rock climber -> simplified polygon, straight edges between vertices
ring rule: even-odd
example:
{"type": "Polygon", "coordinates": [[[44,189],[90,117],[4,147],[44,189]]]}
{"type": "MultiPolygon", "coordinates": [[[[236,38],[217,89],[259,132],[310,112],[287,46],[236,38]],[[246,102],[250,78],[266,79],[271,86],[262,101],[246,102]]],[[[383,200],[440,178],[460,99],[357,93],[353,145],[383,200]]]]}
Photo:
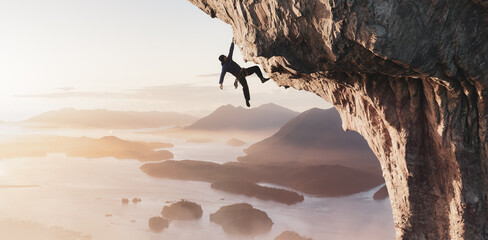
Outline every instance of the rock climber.
{"type": "Polygon", "coordinates": [[[238,82],[241,84],[246,102],[247,107],[250,107],[250,95],[246,77],[254,73],[259,77],[262,83],[264,83],[270,79],[268,78],[264,78],[262,73],[259,67],[255,66],[247,68],[241,68],[237,63],[232,60],[232,58],[234,47],[234,40],[233,38],[230,48],[228,56],[222,55],[219,56],[219,60],[221,61],[222,68],[222,72],[221,72],[219,84],[220,84],[220,89],[224,90],[223,89],[223,81],[226,73],[229,72],[237,78],[234,83],[234,87],[237,88],[238,86],[238,82]]]}

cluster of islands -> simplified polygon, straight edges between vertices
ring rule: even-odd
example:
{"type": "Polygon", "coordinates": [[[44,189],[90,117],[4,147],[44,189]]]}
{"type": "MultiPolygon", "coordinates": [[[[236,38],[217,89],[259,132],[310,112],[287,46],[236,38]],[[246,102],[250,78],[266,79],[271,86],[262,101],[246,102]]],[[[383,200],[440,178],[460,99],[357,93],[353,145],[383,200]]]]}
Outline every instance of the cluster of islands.
{"type": "MultiPolygon", "coordinates": [[[[222,206],[219,210],[214,213],[210,214],[210,221],[220,225],[225,232],[231,235],[235,235],[254,236],[267,233],[272,229],[273,222],[265,212],[255,208],[251,205],[246,203],[231,204],[233,205],[222,206]]],[[[164,206],[161,212],[160,216],[151,217],[148,221],[148,226],[151,231],[158,233],[169,227],[171,221],[188,221],[197,220],[201,218],[203,214],[202,208],[199,204],[185,200],[181,200],[168,206],[164,206]]],[[[275,240],[306,240],[311,239],[300,236],[298,233],[290,231],[285,231],[275,238],[275,240]]]]}
{"type": "MultiPolygon", "coordinates": [[[[186,139],[188,143],[203,144],[221,141],[232,147],[242,147],[252,140],[246,136],[268,133],[267,137],[248,146],[244,151],[246,155],[222,164],[194,159],[173,161],[174,156],[170,149],[175,146],[170,143],[133,141],[121,139],[115,136],[107,136],[99,138],[44,135],[34,135],[13,137],[7,141],[0,141],[0,159],[22,157],[41,157],[51,153],[62,153],[68,156],[91,158],[113,157],[119,159],[133,159],[144,162],[139,168],[147,175],[157,178],[209,182],[212,189],[287,205],[299,204],[307,195],[323,197],[342,197],[369,190],[384,183],[378,161],[363,138],[355,132],[344,132],[341,127],[341,121],[336,109],[313,109],[300,113],[272,104],[268,104],[247,110],[241,107],[223,106],[204,118],[195,119],[188,115],[156,113],[116,112],[103,110],[84,111],[69,109],[45,113],[19,123],[24,126],[50,128],[124,128],[131,129],[180,125],[162,130],[139,131],[138,134],[163,135],[186,139]]],[[[274,224],[266,213],[246,203],[237,203],[232,205],[222,206],[217,212],[210,214],[210,221],[220,225],[224,231],[230,234],[241,234],[256,235],[268,232],[274,224]]],[[[154,216],[147,221],[151,231],[160,232],[169,227],[171,221],[189,221],[202,218],[202,207],[196,203],[183,200],[164,207],[159,216],[154,216]]],[[[309,239],[287,230],[275,238],[279,240],[294,239],[309,239]]],[[[380,200],[388,196],[385,186],[374,195],[374,199],[380,200]]],[[[122,202],[127,205],[130,199],[124,198],[122,202]]],[[[134,198],[131,202],[136,203],[142,200],[134,198]]]]}

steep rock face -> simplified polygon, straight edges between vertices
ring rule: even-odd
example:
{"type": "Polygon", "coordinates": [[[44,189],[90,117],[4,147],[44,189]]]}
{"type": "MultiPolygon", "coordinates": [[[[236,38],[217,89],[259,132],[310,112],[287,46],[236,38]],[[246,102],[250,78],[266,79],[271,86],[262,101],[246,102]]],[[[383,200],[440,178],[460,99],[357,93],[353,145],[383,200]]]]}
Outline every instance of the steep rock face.
{"type": "Polygon", "coordinates": [[[363,135],[380,161],[392,204],[397,239],[488,239],[487,117],[488,49],[488,2],[484,0],[393,1],[389,0],[367,1],[343,0],[330,1],[320,0],[255,0],[233,1],[211,0],[188,0],[213,17],[217,17],[232,26],[236,42],[246,59],[260,64],[268,74],[279,84],[313,92],[335,105],[341,115],[344,129],[356,130],[363,135]]]}

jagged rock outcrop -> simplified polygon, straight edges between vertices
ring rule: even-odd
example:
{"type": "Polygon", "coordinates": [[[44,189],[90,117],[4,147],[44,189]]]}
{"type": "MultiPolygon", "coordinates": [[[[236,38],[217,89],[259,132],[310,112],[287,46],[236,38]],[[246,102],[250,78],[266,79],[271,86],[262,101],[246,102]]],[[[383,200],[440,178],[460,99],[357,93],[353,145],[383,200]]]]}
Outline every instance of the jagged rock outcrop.
{"type": "Polygon", "coordinates": [[[246,59],[260,64],[269,76],[279,84],[313,92],[335,105],[341,115],[344,129],[352,129],[362,134],[380,161],[392,205],[397,239],[488,239],[487,127],[488,39],[488,0],[392,1],[388,0],[366,1],[344,0],[331,1],[319,0],[248,0],[241,1],[189,0],[212,17],[217,17],[232,26],[236,42],[246,59]]]}

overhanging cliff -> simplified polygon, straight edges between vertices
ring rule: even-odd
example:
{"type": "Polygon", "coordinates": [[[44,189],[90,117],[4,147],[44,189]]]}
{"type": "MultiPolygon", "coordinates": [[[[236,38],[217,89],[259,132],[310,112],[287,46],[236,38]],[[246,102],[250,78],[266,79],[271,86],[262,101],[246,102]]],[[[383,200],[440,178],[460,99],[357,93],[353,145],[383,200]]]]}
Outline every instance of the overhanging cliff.
{"type": "Polygon", "coordinates": [[[488,239],[488,196],[487,131],[488,35],[488,0],[442,0],[396,1],[388,0],[366,1],[344,0],[329,1],[321,0],[253,0],[233,1],[211,0],[189,0],[211,16],[217,17],[232,26],[236,42],[246,59],[260,64],[278,84],[313,92],[335,105],[341,115],[344,129],[352,129],[362,134],[380,161],[392,205],[397,239],[488,239]]]}

